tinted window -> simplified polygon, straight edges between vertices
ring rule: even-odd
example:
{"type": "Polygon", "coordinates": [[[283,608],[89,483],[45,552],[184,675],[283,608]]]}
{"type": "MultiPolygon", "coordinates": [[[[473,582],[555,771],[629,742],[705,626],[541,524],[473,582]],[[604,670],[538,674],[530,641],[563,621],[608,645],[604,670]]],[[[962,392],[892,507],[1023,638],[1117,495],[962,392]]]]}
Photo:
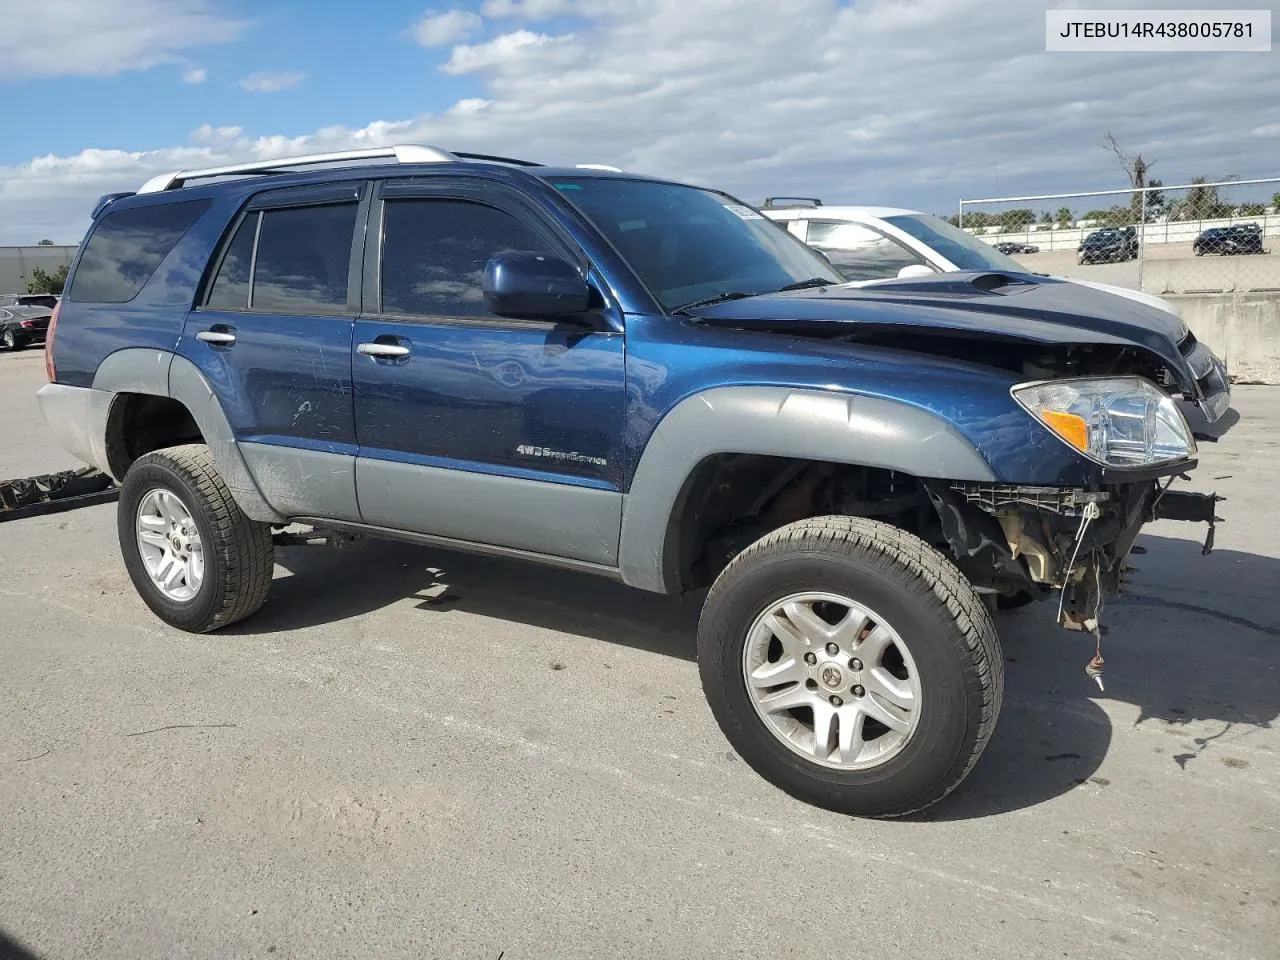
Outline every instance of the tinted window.
{"type": "Polygon", "coordinates": [[[134,298],[185,233],[208,208],[211,200],[193,200],[183,202],[156,204],[107,214],[93,232],[77,267],[69,296],[74,300],[93,302],[124,302],[134,298]]]}
{"type": "Polygon", "coordinates": [[[227,250],[206,302],[208,307],[218,309],[246,309],[249,302],[249,278],[254,240],[260,214],[255,212],[246,217],[241,223],[227,250]]]}
{"type": "Polygon", "coordinates": [[[924,214],[891,215],[884,218],[885,222],[911,236],[942,257],[953,263],[958,270],[990,270],[1019,273],[1025,270],[1021,265],[985,242],[939,218],[924,214]]]}
{"type": "Polygon", "coordinates": [[[293,313],[321,312],[331,313],[347,307],[351,248],[357,204],[346,204],[265,210],[262,214],[250,304],[254,309],[293,313]]]}
{"type": "Polygon", "coordinates": [[[17,305],[39,306],[52,308],[57,305],[57,298],[53,295],[29,295],[15,298],[17,305]]]}
{"type": "Polygon", "coordinates": [[[810,221],[807,235],[808,243],[824,253],[848,281],[857,281],[894,278],[903,267],[923,263],[922,259],[898,243],[877,231],[856,223],[810,221]]]}
{"type": "Polygon", "coordinates": [[[519,251],[548,252],[548,246],[532,229],[503,211],[482,204],[453,200],[415,199],[387,201],[385,208],[382,271],[382,312],[392,314],[467,317],[488,316],[483,304],[481,283],[485,263],[497,253],[519,251]]]}
{"type": "Polygon", "coordinates": [[[841,283],[840,275],[829,264],[781,226],[725,196],[697,188],[658,182],[605,177],[555,178],[550,183],[581,210],[614,245],[655,298],[667,309],[732,292],[751,294],[773,292],[790,283],[819,277],[841,283]]]}

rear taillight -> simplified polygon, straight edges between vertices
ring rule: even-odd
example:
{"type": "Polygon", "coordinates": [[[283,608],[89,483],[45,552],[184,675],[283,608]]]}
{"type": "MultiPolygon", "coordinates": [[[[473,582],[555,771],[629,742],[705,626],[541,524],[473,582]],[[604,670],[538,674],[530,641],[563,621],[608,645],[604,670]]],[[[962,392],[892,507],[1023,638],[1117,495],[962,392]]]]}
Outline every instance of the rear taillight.
{"type": "Polygon", "coordinates": [[[45,361],[47,378],[49,382],[56,382],[56,371],[53,352],[56,326],[61,306],[61,300],[59,300],[52,313],[49,325],[46,332],[45,347],[45,361]]]}
{"type": "Polygon", "coordinates": [[[24,328],[30,328],[34,326],[34,321],[30,320],[24,320],[20,322],[20,326],[24,328]]]}

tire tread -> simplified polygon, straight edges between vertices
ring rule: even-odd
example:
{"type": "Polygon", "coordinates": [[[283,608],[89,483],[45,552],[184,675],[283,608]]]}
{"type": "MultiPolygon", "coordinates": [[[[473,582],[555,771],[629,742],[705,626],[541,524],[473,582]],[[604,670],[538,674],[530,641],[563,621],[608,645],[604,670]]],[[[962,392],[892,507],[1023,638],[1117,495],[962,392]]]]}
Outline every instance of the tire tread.
{"type": "Polygon", "coordinates": [[[951,618],[963,637],[974,669],[977,685],[968,692],[980,702],[980,723],[967,755],[947,770],[912,805],[884,816],[902,816],[919,811],[945,797],[968,776],[994,732],[1003,699],[1004,663],[994,622],[986,604],[954,563],[919,537],[903,529],[863,517],[832,515],[799,520],[762,537],[735,557],[717,579],[708,596],[708,606],[718,590],[727,589],[739,571],[773,555],[801,552],[845,555],[870,562],[888,575],[900,577],[904,570],[912,578],[905,586],[926,601],[936,603],[940,613],[951,618]]]}

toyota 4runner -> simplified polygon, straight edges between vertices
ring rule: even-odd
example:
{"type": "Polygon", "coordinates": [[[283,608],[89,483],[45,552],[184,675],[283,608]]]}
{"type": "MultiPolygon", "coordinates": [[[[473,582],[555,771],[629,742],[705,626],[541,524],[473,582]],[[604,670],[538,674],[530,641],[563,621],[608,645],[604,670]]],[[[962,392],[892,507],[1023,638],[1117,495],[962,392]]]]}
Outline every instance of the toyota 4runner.
{"type": "Polygon", "coordinates": [[[118,533],[125,566],[142,599],[164,622],[188,631],[214,631],[261,607],[272,581],[273,545],[290,524],[530,559],[665,593],[708,589],[696,638],[702,685],[725,736],[759,774],[803,800],[856,815],[899,815],[937,802],[966,777],[991,735],[1000,708],[1004,667],[992,615],[999,602],[1052,594],[1061,625],[1095,635],[1103,596],[1117,592],[1134,537],[1155,516],[1212,522],[1215,497],[1168,490],[1195,462],[1195,439],[1171,394],[1218,418],[1229,402],[1224,371],[1173,315],[1080,285],[1018,273],[962,272],[851,289],[824,258],[754,209],[721,193],[595,166],[557,169],[500,158],[408,146],[170,174],[99,202],[48,335],[42,411],[65,447],[119,481],[118,533]]]}

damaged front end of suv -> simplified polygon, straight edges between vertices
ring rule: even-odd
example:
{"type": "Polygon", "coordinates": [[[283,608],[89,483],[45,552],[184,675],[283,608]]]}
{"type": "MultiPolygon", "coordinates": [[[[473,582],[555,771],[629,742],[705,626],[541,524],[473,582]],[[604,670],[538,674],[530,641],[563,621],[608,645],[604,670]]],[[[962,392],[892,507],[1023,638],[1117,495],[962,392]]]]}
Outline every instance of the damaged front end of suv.
{"type": "MultiPolygon", "coordinates": [[[[1221,418],[1231,402],[1224,368],[1174,316],[1072,284],[1029,276],[954,274],[947,277],[795,294],[716,307],[699,315],[700,322],[910,354],[975,370],[965,397],[953,387],[898,389],[912,403],[931,406],[987,460],[995,480],[958,479],[945,475],[890,478],[888,492],[844,497],[817,494],[816,511],[886,514],[896,512],[894,520],[948,553],[976,590],[994,604],[1009,606],[1042,597],[1057,597],[1057,622],[1067,629],[1101,634],[1100,618],[1105,599],[1121,591],[1135,541],[1143,525],[1159,518],[1207,523],[1204,553],[1212,548],[1217,496],[1170,489],[1196,467],[1197,442],[1184,410],[1210,423],[1221,418]],[[1003,397],[995,397],[990,374],[997,371],[1003,397]]],[[[1090,676],[1100,675],[1101,655],[1090,665],[1090,676]]]]}

